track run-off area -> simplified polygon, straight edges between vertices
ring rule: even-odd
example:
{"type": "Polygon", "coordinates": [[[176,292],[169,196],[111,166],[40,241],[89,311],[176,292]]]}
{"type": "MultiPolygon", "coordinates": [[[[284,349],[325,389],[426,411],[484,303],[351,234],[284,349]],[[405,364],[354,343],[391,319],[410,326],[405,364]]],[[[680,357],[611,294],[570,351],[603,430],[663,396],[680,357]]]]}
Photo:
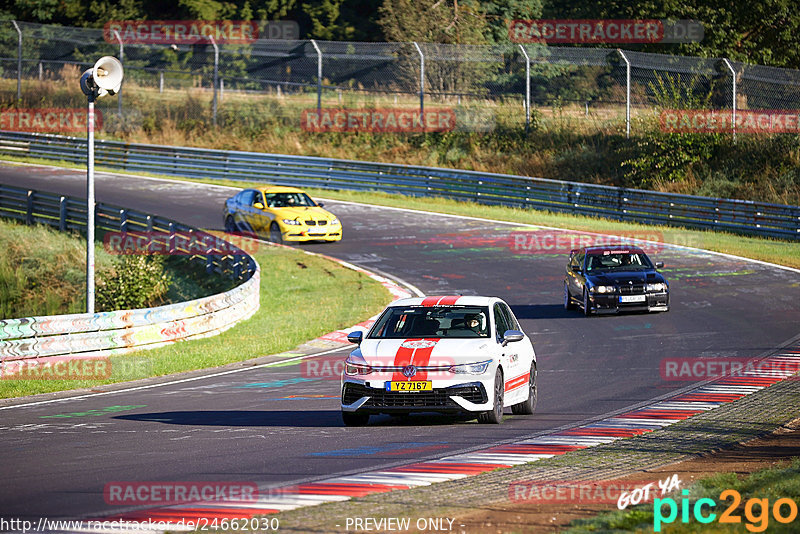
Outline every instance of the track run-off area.
{"type": "MultiPolygon", "coordinates": [[[[339,377],[311,377],[297,365],[259,367],[184,381],[179,378],[156,386],[14,406],[0,404],[0,440],[3,452],[2,517],[86,519],[132,512],[132,507],[108,505],[104,496],[107,484],[120,481],[213,481],[251,483],[263,490],[388,469],[526,439],[630,410],[697,385],[704,377],[676,377],[664,371],[684,361],[760,358],[787,344],[800,333],[800,272],[696,249],[659,245],[649,253],[652,261],[663,261],[672,296],[669,313],[589,317],[563,309],[563,280],[568,248],[535,248],[543,237],[567,244],[575,233],[516,224],[329,200],[324,205],[342,220],[345,238],[339,243],[300,246],[412,284],[427,294],[494,295],[507,301],[534,342],[539,370],[539,403],[534,416],[510,416],[499,426],[434,416],[374,417],[365,428],[344,428],[339,414],[339,377]]],[[[96,173],[97,201],[168,217],[200,228],[221,230],[223,201],[235,192],[233,188],[108,173],[96,173]]],[[[0,166],[0,183],[85,198],[85,172],[39,166],[0,166]]],[[[351,347],[344,347],[319,358],[344,358],[351,347]]]]}

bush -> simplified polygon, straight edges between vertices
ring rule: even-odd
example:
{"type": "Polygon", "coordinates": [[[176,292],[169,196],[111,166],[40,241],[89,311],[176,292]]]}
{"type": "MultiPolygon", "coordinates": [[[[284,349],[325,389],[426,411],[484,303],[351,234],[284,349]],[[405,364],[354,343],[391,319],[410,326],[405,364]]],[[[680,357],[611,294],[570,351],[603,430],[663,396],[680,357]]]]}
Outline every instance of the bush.
{"type": "Polygon", "coordinates": [[[164,256],[132,255],[118,256],[114,261],[112,267],[98,273],[96,304],[98,311],[110,311],[124,309],[134,309],[150,307],[161,303],[169,288],[172,276],[165,271],[164,256]]]}

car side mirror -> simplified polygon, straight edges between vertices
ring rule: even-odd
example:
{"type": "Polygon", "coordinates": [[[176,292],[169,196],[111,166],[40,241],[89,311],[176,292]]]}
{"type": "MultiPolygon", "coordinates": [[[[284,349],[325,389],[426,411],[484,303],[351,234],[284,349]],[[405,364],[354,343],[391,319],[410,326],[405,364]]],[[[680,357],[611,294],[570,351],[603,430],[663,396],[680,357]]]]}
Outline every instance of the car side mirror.
{"type": "Polygon", "coordinates": [[[572,271],[577,273],[581,272],[581,267],[579,266],[573,265],[571,268],[572,271]]]}
{"type": "Polygon", "coordinates": [[[253,204],[253,207],[259,210],[263,210],[264,209],[264,205],[260,202],[257,202],[253,204]]]}
{"type": "Polygon", "coordinates": [[[347,336],[347,340],[351,343],[360,345],[363,339],[363,332],[361,331],[352,331],[354,332],[350,332],[347,336]]]}
{"type": "Polygon", "coordinates": [[[664,267],[664,262],[656,262],[655,265],[656,268],[659,269],[664,267]]]}
{"type": "Polygon", "coordinates": [[[320,202],[318,202],[316,203],[318,207],[323,207],[324,205],[324,203],[320,202]]]}
{"type": "Polygon", "coordinates": [[[509,343],[520,341],[524,339],[524,333],[520,331],[516,330],[507,330],[504,334],[502,344],[500,345],[505,346],[509,343]]]}

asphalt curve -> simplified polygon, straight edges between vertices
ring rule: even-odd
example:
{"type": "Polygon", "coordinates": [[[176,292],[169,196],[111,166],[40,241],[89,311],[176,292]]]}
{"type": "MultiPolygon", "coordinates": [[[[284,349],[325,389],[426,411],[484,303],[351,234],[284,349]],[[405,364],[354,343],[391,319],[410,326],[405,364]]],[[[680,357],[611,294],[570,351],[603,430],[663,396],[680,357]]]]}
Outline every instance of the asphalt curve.
{"type": "MultiPolygon", "coordinates": [[[[684,358],[753,358],[788,341],[800,332],[800,274],[739,259],[665,246],[650,256],[665,263],[672,290],[671,312],[586,318],[562,309],[564,250],[543,247],[545,234],[551,239],[565,235],[551,230],[540,234],[537,248],[528,227],[330,201],[325,206],[342,219],[346,236],[340,244],[304,245],[307,250],[320,252],[404,279],[430,294],[495,294],[510,303],[526,331],[534,338],[540,373],[540,395],[536,415],[508,417],[500,427],[437,417],[377,418],[366,428],[343,428],[338,411],[339,380],[308,378],[298,366],[263,368],[152,388],[0,410],[0,442],[3,452],[0,516],[20,518],[79,518],[103,516],[122,511],[104,502],[104,485],[117,481],[238,481],[277,486],[440,456],[558,428],[640,403],[692,384],[662,376],[663,361],[684,358]]],[[[221,229],[223,202],[233,191],[218,187],[97,173],[97,200],[169,217],[203,228],[221,229]]],[[[85,195],[85,173],[51,168],[0,166],[1,183],[81,197],[85,195]]]]}

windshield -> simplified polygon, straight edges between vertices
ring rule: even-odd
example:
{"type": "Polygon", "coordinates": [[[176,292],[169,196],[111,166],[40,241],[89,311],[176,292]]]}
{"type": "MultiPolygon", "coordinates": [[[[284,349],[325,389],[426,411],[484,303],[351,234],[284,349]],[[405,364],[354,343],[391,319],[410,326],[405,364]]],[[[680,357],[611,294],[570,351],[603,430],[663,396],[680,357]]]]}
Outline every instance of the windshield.
{"type": "Polygon", "coordinates": [[[267,206],[272,208],[291,207],[299,206],[300,207],[312,207],[317,205],[307,194],[293,192],[291,193],[266,193],[265,195],[267,206]]]}
{"type": "Polygon", "coordinates": [[[611,252],[587,256],[586,261],[586,271],[617,270],[617,271],[647,269],[653,269],[653,266],[648,257],[643,253],[626,252],[611,252]]]}
{"type": "Polygon", "coordinates": [[[488,308],[475,306],[462,306],[432,307],[413,306],[409,307],[394,307],[386,309],[366,337],[373,339],[417,338],[462,338],[489,337],[488,308]]]}

